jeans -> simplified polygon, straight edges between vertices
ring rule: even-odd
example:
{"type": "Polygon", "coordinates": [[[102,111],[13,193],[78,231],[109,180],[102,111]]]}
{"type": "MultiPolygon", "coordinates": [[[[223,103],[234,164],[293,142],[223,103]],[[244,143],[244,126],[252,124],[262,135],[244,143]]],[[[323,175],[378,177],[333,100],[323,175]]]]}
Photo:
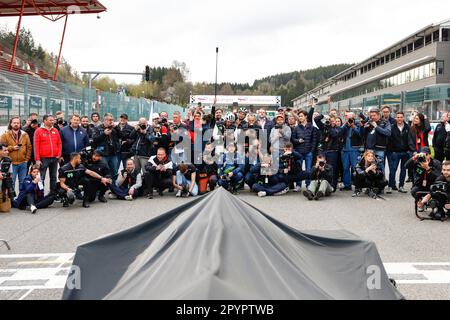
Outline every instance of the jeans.
{"type": "Polygon", "coordinates": [[[359,151],[357,150],[353,150],[355,151],[344,151],[342,152],[343,172],[343,182],[345,187],[347,188],[351,188],[352,184],[351,171],[351,169],[355,169],[358,163],[359,151]]]}
{"type": "Polygon", "coordinates": [[[327,163],[333,167],[333,172],[336,172],[338,168],[337,169],[338,163],[338,151],[326,151],[326,159],[327,163]]]}
{"type": "Polygon", "coordinates": [[[243,173],[239,172],[237,174],[233,175],[231,179],[229,180],[223,179],[219,179],[218,183],[219,185],[220,186],[228,190],[230,186],[234,188],[238,188],[243,182],[244,181],[244,177],[243,173]]]}
{"type": "MultiPolygon", "coordinates": [[[[176,174],[176,181],[177,185],[185,186],[190,188],[192,182],[189,180],[187,180],[185,176],[179,171],[176,174]]],[[[195,182],[195,185],[191,193],[192,196],[197,196],[198,194],[198,186],[195,182]]]]}
{"type": "Polygon", "coordinates": [[[399,187],[404,187],[405,182],[406,178],[406,170],[405,163],[410,159],[408,152],[388,152],[387,157],[388,157],[389,171],[389,187],[394,188],[396,187],[396,174],[400,164],[400,178],[399,187]]]}
{"type": "MultiPolygon", "coordinates": [[[[117,199],[121,200],[125,200],[125,197],[129,195],[129,193],[130,189],[126,187],[121,187],[114,185],[116,184],[111,184],[109,187],[112,193],[117,196],[117,199]]],[[[139,195],[139,190],[134,190],[133,197],[133,199],[137,198],[139,195]]]]}
{"type": "Polygon", "coordinates": [[[262,192],[266,192],[267,196],[272,196],[284,190],[288,187],[286,183],[282,182],[274,185],[262,184],[257,184],[255,183],[252,188],[252,191],[256,193],[262,192]]]}
{"type": "Polygon", "coordinates": [[[332,194],[333,190],[333,188],[327,180],[320,181],[316,180],[313,180],[308,188],[309,192],[310,190],[315,196],[320,190],[325,196],[329,196],[332,194]]]}
{"type": "Polygon", "coordinates": [[[27,175],[27,166],[28,168],[27,162],[25,162],[18,165],[14,165],[12,166],[13,172],[13,187],[15,190],[17,176],[19,180],[19,191],[22,191],[22,184],[24,180],[27,175]]]}
{"type": "MultiPolygon", "coordinates": [[[[310,153],[302,154],[301,153],[300,165],[303,166],[304,161],[305,163],[305,170],[306,172],[310,172],[313,165],[313,153],[311,152],[310,153]]],[[[296,180],[297,186],[301,186],[303,181],[299,180],[297,182],[296,180]]],[[[309,186],[310,182],[310,180],[306,180],[306,186],[309,186]]]]}
{"type": "Polygon", "coordinates": [[[119,156],[117,155],[113,156],[104,156],[103,158],[104,160],[108,165],[109,166],[113,181],[117,181],[116,180],[118,176],[119,164],[119,156]]]}
{"type": "Polygon", "coordinates": [[[150,157],[142,156],[134,156],[134,161],[136,169],[136,170],[141,171],[142,174],[145,174],[145,167],[148,162],[150,157]]]}
{"type": "Polygon", "coordinates": [[[41,163],[40,173],[42,181],[45,181],[47,169],[49,169],[50,179],[50,193],[52,194],[56,194],[57,190],[57,179],[58,163],[58,159],[56,158],[42,158],[41,161],[42,165],[41,163]]]}

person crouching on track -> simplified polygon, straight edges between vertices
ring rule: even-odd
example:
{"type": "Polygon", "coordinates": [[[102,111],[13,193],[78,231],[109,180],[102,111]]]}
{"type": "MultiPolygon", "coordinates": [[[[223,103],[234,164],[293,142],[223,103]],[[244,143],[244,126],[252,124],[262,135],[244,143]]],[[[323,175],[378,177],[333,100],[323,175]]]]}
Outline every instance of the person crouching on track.
{"type": "Polygon", "coordinates": [[[72,153],[70,156],[70,162],[63,166],[59,170],[59,178],[58,195],[62,200],[64,207],[69,207],[69,205],[74,203],[75,199],[75,192],[80,191],[80,185],[82,185],[84,190],[83,199],[83,208],[90,208],[89,201],[90,195],[92,188],[92,181],[86,176],[99,180],[102,184],[107,184],[111,182],[111,180],[102,176],[95,172],[87,169],[82,164],[81,154],[77,153],[72,153]]]}
{"type": "Polygon", "coordinates": [[[288,193],[289,189],[287,184],[283,176],[277,168],[272,168],[272,158],[269,156],[264,156],[262,162],[252,167],[251,172],[254,176],[254,180],[255,182],[252,187],[252,191],[258,194],[259,197],[274,196],[279,196],[288,193]]]}
{"type": "Polygon", "coordinates": [[[214,190],[217,184],[217,165],[215,160],[215,156],[213,155],[214,151],[212,143],[207,143],[203,155],[202,160],[202,164],[197,166],[198,176],[199,192],[201,195],[214,190]]]}
{"type": "Polygon", "coordinates": [[[196,167],[191,164],[185,164],[183,163],[178,166],[177,170],[174,170],[173,181],[173,185],[175,190],[177,190],[176,197],[188,197],[192,196],[194,197],[198,195],[198,186],[196,182],[196,167]]]}
{"type": "Polygon", "coordinates": [[[116,182],[110,185],[110,189],[112,193],[109,195],[110,199],[115,199],[131,201],[135,199],[141,195],[142,179],[142,175],[140,170],[137,170],[134,161],[129,158],[126,162],[126,168],[120,171],[120,173],[116,182]]]}
{"type": "Polygon", "coordinates": [[[357,166],[354,173],[353,178],[353,182],[355,186],[355,191],[352,197],[358,197],[361,193],[363,188],[366,188],[366,192],[370,197],[375,198],[381,194],[384,189],[388,184],[383,172],[383,168],[379,161],[384,161],[384,159],[377,159],[375,152],[371,150],[367,150],[364,154],[360,162],[357,166]]]}
{"type": "Polygon", "coordinates": [[[157,151],[157,155],[151,157],[145,167],[145,173],[144,178],[147,189],[148,195],[148,199],[153,199],[153,190],[154,188],[158,189],[158,194],[162,197],[164,191],[172,186],[172,181],[173,163],[169,158],[164,148],[159,148],[157,151]]]}
{"type": "Polygon", "coordinates": [[[12,202],[13,207],[17,208],[21,210],[26,210],[27,207],[30,207],[31,214],[36,214],[38,209],[42,209],[47,208],[54,203],[55,199],[55,195],[50,195],[44,198],[44,186],[41,179],[40,174],[40,170],[39,166],[35,165],[31,169],[29,175],[25,177],[25,178],[20,189],[21,190],[18,197],[12,202]]]}
{"type": "Polygon", "coordinates": [[[312,169],[310,178],[311,182],[307,190],[303,193],[305,197],[309,200],[319,200],[326,196],[330,196],[336,189],[334,177],[334,171],[331,165],[327,164],[325,155],[321,154],[317,156],[317,163],[312,169]]]}
{"type": "Polygon", "coordinates": [[[218,172],[219,179],[218,184],[229,191],[234,194],[238,194],[238,191],[244,182],[244,166],[245,161],[238,156],[236,152],[237,149],[235,144],[229,144],[227,147],[227,152],[223,156],[223,164],[219,165],[218,172]]]}

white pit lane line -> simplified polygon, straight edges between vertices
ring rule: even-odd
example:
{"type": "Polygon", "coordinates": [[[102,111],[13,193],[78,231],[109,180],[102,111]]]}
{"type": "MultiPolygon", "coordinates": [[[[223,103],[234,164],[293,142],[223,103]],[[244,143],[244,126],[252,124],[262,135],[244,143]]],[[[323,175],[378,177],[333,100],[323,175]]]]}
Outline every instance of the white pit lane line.
{"type": "MultiPolygon", "coordinates": [[[[74,253],[63,253],[59,254],[30,254],[0,255],[0,292],[25,291],[18,300],[23,300],[35,290],[46,290],[55,289],[62,290],[65,286],[70,266],[74,253]]],[[[427,263],[421,262],[419,263],[385,263],[384,265],[389,277],[394,279],[398,284],[419,285],[437,285],[450,284],[450,262],[438,263],[440,262],[427,263]]]]}

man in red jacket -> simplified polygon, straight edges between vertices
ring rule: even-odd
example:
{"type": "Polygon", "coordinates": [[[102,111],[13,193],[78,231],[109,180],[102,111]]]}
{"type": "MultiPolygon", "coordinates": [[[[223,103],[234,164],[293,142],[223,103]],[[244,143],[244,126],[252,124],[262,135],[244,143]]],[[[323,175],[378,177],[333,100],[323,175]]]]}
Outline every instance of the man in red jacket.
{"type": "Polygon", "coordinates": [[[54,126],[55,121],[53,115],[44,115],[43,120],[44,126],[36,130],[34,137],[34,148],[36,164],[40,167],[40,173],[43,182],[45,180],[47,169],[49,169],[50,175],[50,194],[56,194],[56,188],[58,164],[61,158],[62,146],[60,135],[58,131],[54,126]]]}

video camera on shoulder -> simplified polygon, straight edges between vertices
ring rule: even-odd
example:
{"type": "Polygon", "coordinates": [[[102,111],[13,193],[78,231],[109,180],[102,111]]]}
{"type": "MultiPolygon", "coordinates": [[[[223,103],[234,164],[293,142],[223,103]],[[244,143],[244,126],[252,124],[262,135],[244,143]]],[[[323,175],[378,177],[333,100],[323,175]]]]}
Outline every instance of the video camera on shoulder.
{"type": "Polygon", "coordinates": [[[90,146],[88,146],[80,151],[81,160],[83,164],[86,164],[92,161],[92,157],[94,152],[94,149],[90,146]]]}

